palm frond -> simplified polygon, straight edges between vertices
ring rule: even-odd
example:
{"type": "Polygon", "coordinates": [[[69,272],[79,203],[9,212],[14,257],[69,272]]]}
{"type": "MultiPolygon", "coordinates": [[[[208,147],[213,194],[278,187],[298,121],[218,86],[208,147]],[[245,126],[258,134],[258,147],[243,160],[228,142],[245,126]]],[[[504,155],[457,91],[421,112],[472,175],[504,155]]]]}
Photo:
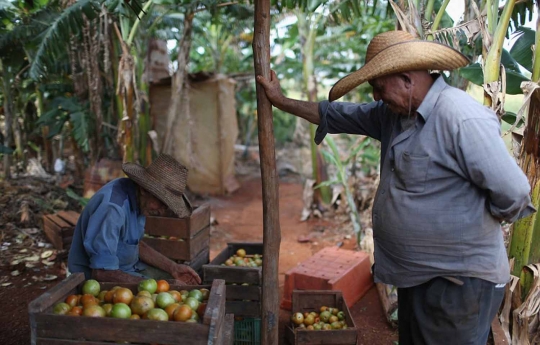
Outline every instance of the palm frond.
{"type": "Polygon", "coordinates": [[[46,65],[52,61],[66,46],[70,39],[71,35],[79,33],[80,29],[84,26],[84,17],[90,20],[95,18],[99,14],[100,8],[98,0],[80,0],[64,10],[51,24],[49,28],[44,32],[35,55],[32,60],[32,65],[29,72],[31,78],[38,79],[47,74],[47,70],[46,65]]]}

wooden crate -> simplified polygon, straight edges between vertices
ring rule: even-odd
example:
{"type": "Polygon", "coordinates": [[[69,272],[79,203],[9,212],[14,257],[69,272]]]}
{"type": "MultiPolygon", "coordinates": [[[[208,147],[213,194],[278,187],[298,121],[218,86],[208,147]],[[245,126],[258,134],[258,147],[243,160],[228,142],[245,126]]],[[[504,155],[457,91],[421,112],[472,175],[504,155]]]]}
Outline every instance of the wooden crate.
{"type": "Polygon", "coordinates": [[[263,254],[263,243],[228,243],[226,248],[221,252],[207,265],[203,265],[203,280],[207,283],[211,282],[215,279],[222,279],[226,281],[227,300],[226,305],[226,312],[239,316],[251,316],[256,317],[261,315],[262,272],[262,268],[221,266],[224,262],[241,248],[245,249],[247,255],[259,254],[263,254]],[[240,284],[250,284],[247,286],[240,284]]]}
{"type": "Polygon", "coordinates": [[[146,217],[145,234],[153,237],[144,237],[143,241],[167,257],[173,260],[190,261],[194,260],[202,251],[209,248],[210,236],[210,207],[207,203],[195,208],[193,214],[188,218],[158,217],[146,217]],[[159,238],[154,238],[162,236],[170,237],[174,237],[177,239],[159,238]]]}
{"type": "MultiPolygon", "coordinates": [[[[223,335],[225,328],[225,283],[222,279],[214,281],[211,286],[171,286],[171,289],[180,290],[184,289],[188,290],[205,287],[210,289],[210,294],[202,323],[197,324],[168,321],[117,319],[108,317],[104,318],[78,317],[52,314],[52,308],[56,303],[64,301],[68,295],[79,293],[85,279],[83,273],[75,273],[30,303],[29,310],[31,333],[31,344],[55,345],[70,344],[105,345],[111,342],[127,342],[139,344],[207,344],[211,345],[224,343],[223,335]]],[[[106,290],[118,285],[129,288],[136,293],[138,284],[101,283],[102,289],[106,290]]]]}
{"type": "Polygon", "coordinates": [[[56,249],[61,250],[69,250],[72,241],[74,230],[80,215],[74,211],[62,211],[57,213],[43,216],[43,228],[46,236],[56,249]]]}
{"type": "Polygon", "coordinates": [[[292,312],[319,312],[321,306],[336,308],[344,312],[346,321],[348,328],[341,330],[323,330],[317,331],[298,328],[293,328],[290,322],[285,329],[285,336],[289,343],[295,345],[320,344],[330,344],[353,345],[357,344],[357,334],[358,330],[340,291],[310,290],[294,290],[292,297],[292,312]]]}

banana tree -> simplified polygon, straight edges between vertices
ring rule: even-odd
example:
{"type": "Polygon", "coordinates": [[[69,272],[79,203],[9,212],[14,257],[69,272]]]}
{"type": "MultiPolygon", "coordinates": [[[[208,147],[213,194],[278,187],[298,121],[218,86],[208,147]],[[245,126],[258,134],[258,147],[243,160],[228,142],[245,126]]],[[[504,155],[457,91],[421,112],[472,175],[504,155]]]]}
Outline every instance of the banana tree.
{"type": "MultiPolygon", "coordinates": [[[[307,97],[308,101],[316,101],[318,97],[318,91],[316,75],[316,52],[319,38],[328,33],[328,28],[339,25],[351,24],[355,19],[374,12],[377,7],[376,2],[370,7],[363,1],[334,1],[318,0],[317,1],[303,2],[288,1],[284,3],[287,10],[291,10],[296,18],[295,28],[300,46],[300,54],[302,61],[302,78],[301,83],[303,92],[307,97]]],[[[328,180],[326,164],[321,154],[320,149],[314,142],[316,126],[309,124],[312,169],[313,179],[319,184],[328,180]]],[[[331,194],[330,187],[324,184],[314,193],[314,203],[319,207],[330,202],[331,194]]],[[[276,6],[281,5],[276,2],[276,6]]],[[[343,31],[340,36],[343,37],[343,31]]]]}

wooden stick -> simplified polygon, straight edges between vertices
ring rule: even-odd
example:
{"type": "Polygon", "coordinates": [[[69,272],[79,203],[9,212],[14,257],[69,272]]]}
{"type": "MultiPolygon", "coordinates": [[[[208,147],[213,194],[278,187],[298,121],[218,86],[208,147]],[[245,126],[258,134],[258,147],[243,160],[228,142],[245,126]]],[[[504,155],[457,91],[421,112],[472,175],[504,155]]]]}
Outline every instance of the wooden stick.
{"type": "MultiPolygon", "coordinates": [[[[257,99],[258,129],[260,160],[262,183],[263,207],[263,254],[265,258],[263,262],[262,325],[262,345],[278,345],[279,299],[278,267],[281,236],[279,223],[278,180],[276,167],[272,115],[272,106],[265,93],[264,89],[256,83],[257,99]]],[[[270,79],[270,47],[269,43],[270,23],[270,0],[255,0],[255,17],[253,45],[255,74],[270,79]]]]}

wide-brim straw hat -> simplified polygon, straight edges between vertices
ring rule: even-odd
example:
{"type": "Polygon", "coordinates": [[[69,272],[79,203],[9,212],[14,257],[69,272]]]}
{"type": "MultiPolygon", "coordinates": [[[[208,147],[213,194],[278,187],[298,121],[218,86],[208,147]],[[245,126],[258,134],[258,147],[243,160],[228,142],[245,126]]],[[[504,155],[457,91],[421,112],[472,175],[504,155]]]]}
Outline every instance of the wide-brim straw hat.
{"type": "Polygon", "coordinates": [[[383,33],[375,36],[368,46],[366,54],[366,62],[363,67],[341,79],[331,88],[329,95],[329,101],[334,101],[365,82],[379,77],[402,72],[426,70],[452,70],[469,64],[469,59],[458,51],[446,45],[431,41],[419,40],[406,31],[397,30],[383,33]]]}
{"type": "Polygon", "coordinates": [[[127,176],[141,187],[152,194],[166,205],[180,218],[185,218],[190,216],[192,212],[192,206],[184,193],[187,183],[188,169],[170,156],[165,154],[160,154],[150,165],[145,168],[138,164],[134,163],[123,163],[122,168],[124,172],[127,176]]]}

